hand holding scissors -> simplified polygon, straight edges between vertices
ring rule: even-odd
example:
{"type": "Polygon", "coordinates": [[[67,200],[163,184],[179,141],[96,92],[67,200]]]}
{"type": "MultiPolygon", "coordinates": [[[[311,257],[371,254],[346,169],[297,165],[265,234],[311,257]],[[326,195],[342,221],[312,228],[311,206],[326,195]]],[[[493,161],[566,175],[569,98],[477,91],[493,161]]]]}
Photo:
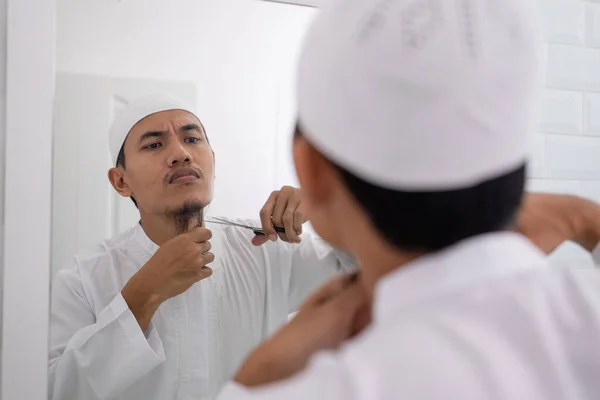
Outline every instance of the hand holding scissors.
{"type": "Polygon", "coordinates": [[[261,223],[262,227],[256,227],[232,222],[226,219],[218,218],[207,219],[205,222],[218,224],[238,226],[244,228],[252,230],[256,236],[252,239],[252,243],[257,246],[261,246],[270,240],[275,242],[278,238],[286,242],[293,243],[301,243],[302,226],[307,220],[301,209],[301,189],[285,186],[280,190],[272,192],[270,196],[263,207],[260,212],[261,223]]]}
{"type": "Polygon", "coordinates": [[[263,231],[266,236],[261,236],[254,238],[253,244],[259,246],[265,243],[269,240],[276,241],[278,237],[285,242],[294,243],[301,243],[302,226],[307,220],[301,208],[302,197],[300,189],[289,186],[284,186],[279,190],[272,192],[265,204],[260,212],[260,217],[263,231]],[[276,227],[284,227],[284,232],[277,231],[276,227]]]}

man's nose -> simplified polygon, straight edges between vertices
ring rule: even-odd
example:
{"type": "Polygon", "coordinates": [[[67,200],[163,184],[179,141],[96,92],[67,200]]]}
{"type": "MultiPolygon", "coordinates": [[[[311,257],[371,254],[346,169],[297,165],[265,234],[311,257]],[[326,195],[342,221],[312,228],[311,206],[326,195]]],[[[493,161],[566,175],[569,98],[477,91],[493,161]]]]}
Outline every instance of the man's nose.
{"type": "Polygon", "coordinates": [[[179,138],[175,138],[171,142],[171,146],[170,153],[168,161],[169,166],[174,166],[178,164],[192,163],[192,156],[190,152],[186,148],[183,143],[179,142],[179,138]]]}

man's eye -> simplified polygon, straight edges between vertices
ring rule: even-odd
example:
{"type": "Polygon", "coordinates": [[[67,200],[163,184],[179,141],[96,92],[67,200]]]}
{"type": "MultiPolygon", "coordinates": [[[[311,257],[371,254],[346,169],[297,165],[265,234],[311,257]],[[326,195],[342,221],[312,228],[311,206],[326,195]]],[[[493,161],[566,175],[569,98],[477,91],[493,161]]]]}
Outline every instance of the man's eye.
{"type": "Polygon", "coordinates": [[[161,145],[161,143],[156,142],[158,143],[153,143],[146,146],[145,147],[145,148],[150,149],[156,149],[160,147],[161,145]]]}
{"type": "Polygon", "coordinates": [[[200,138],[194,137],[190,137],[185,139],[185,141],[188,143],[196,143],[200,141],[200,138]]]}

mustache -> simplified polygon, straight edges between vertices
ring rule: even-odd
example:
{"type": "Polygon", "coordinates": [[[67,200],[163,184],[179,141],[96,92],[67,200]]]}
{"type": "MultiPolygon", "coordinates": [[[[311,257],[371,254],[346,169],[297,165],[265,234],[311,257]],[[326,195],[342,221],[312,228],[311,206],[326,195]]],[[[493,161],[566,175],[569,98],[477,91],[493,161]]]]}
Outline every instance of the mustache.
{"type": "Polygon", "coordinates": [[[172,182],[176,179],[183,176],[190,175],[195,176],[198,178],[202,178],[204,174],[203,174],[202,170],[196,167],[188,166],[180,167],[173,170],[167,173],[164,178],[164,182],[168,184],[172,182]]]}

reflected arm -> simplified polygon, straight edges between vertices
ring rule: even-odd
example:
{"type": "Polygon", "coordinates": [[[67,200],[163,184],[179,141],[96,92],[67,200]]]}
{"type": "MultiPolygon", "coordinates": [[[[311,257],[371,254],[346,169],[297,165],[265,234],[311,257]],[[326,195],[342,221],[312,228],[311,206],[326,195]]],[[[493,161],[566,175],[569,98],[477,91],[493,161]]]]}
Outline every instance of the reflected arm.
{"type": "Polygon", "coordinates": [[[146,335],[141,330],[135,317],[129,309],[121,294],[117,294],[113,301],[96,315],[86,296],[80,277],[76,262],[58,273],[53,283],[50,323],[49,384],[49,399],[84,399],[88,400],[113,398],[122,392],[165,360],[162,343],[154,327],[150,326],[146,335]]]}

